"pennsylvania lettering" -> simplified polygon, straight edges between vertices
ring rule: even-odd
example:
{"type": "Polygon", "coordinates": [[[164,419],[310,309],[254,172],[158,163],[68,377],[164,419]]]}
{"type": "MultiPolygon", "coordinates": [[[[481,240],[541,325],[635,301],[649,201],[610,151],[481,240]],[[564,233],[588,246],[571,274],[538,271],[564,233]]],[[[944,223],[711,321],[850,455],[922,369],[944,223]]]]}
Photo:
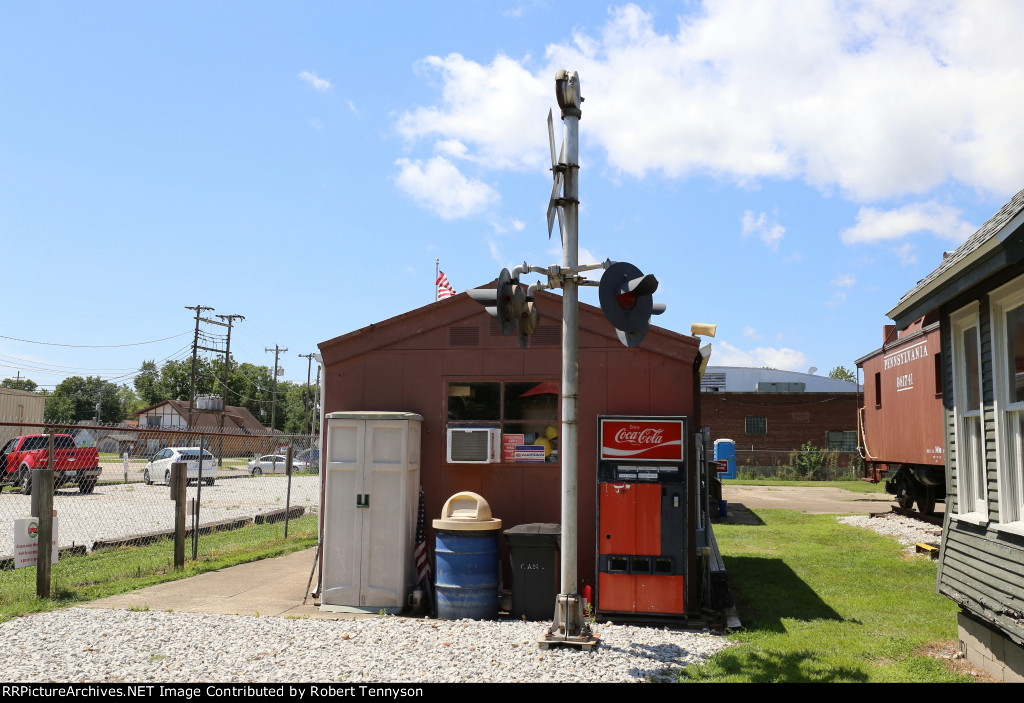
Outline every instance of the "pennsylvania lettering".
{"type": "Polygon", "coordinates": [[[927,343],[922,343],[906,350],[895,353],[884,358],[884,369],[888,369],[928,356],[927,343]]]}

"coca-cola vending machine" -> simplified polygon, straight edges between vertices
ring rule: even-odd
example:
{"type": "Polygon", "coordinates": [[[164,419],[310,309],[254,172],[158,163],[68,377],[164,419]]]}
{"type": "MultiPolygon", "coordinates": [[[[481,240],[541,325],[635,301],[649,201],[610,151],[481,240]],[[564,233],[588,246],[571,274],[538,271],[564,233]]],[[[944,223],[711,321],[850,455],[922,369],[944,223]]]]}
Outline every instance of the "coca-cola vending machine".
{"type": "Polygon", "coordinates": [[[685,591],[687,530],[686,469],[687,421],[685,417],[631,417],[599,416],[598,481],[598,584],[595,609],[600,616],[669,617],[686,615],[685,591]]]}

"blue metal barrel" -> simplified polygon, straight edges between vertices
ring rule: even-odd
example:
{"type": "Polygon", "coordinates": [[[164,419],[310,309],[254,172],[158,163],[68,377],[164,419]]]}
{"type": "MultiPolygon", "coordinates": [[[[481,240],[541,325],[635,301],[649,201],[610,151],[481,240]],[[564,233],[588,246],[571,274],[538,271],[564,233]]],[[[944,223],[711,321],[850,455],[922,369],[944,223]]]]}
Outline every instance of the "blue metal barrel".
{"type": "Polygon", "coordinates": [[[500,530],[471,530],[467,531],[437,530],[435,542],[437,611],[439,619],[496,619],[498,611],[498,535],[500,530]]]}

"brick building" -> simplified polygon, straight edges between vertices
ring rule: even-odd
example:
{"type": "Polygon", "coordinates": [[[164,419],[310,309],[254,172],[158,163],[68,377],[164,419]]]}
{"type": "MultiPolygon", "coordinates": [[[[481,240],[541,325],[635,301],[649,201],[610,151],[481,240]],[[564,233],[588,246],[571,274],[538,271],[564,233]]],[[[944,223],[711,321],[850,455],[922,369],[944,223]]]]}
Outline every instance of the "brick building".
{"type": "Polygon", "coordinates": [[[738,465],[768,466],[788,464],[790,453],[810,441],[815,447],[839,451],[839,466],[847,466],[856,455],[857,384],[814,375],[768,369],[709,367],[702,381],[702,421],[711,428],[712,439],[729,438],[736,443],[738,465]]]}

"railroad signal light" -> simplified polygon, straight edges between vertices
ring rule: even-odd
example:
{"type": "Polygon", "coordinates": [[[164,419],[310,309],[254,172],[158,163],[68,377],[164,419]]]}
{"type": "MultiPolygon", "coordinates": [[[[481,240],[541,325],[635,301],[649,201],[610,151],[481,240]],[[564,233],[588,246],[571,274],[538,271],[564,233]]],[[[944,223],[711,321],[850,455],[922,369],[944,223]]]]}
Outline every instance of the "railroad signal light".
{"type": "Polygon", "coordinates": [[[495,289],[473,289],[466,291],[469,296],[484,306],[487,312],[498,319],[504,336],[508,336],[518,329],[523,346],[523,336],[532,333],[532,328],[527,332],[522,331],[528,327],[532,312],[527,311],[528,306],[532,309],[533,301],[526,301],[524,293],[517,279],[513,278],[507,269],[501,269],[495,289]]]}
{"type": "Polygon", "coordinates": [[[599,297],[602,310],[606,317],[616,329],[620,340],[626,347],[634,347],[640,344],[647,332],[651,314],[661,314],[665,309],[665,304],[654,304],[652,296],[659,286],[655,275],[645,274],[635,266],[627,262],[616,262],[608,267],[602,276],[599,287],[599,297]]]}
{"type": "Polygon", "coordinates": [[[529,345],[529,336],[535,332],[539,322],[539,312],[533,300],[524,300],[522,311],[519,318],[518,327],[519,341],[521,348],[526,349],[529,345]]]}

